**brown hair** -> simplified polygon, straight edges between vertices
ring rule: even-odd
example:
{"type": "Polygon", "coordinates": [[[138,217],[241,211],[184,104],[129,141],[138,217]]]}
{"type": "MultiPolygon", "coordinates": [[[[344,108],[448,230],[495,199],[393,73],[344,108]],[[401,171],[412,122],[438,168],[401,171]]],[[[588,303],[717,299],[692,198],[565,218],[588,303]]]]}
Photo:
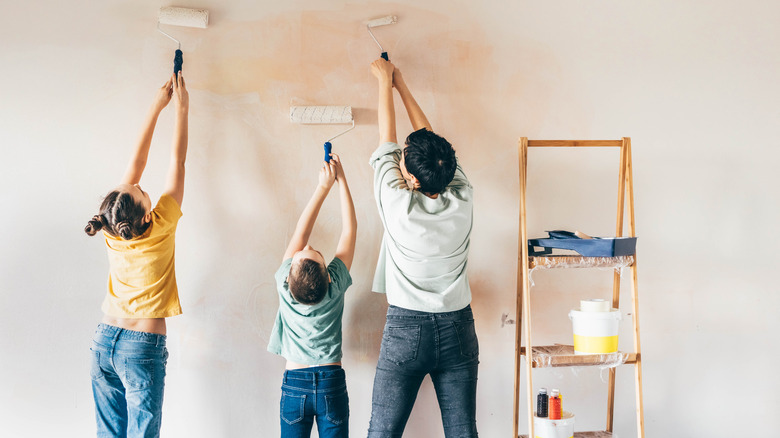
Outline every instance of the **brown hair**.
{"type": "Polygon", "coordinates": [[[144,223],[143,219],[146,213],[144,206],[136,201],[129,193],[122,192],[115,190],[107,195],[103,200],[100,207],[100,213],[94,216],[88,223],[84,230],[89,236],[93,236],[102,229],[113,236],[120,237],[125,240],[130,240],[141,235],[147,230],[149,223],[144,223]]]}
{"type": "Polygon", "coordinates": [[[324,297],[328,290],[329,284],[329,279],[327,270],[323,264],[311,259],[301,259],[297,264],[293,265],[288,276],[288,285],[293,298],[300,303],[310,305],[319,303],[324,297]]]}

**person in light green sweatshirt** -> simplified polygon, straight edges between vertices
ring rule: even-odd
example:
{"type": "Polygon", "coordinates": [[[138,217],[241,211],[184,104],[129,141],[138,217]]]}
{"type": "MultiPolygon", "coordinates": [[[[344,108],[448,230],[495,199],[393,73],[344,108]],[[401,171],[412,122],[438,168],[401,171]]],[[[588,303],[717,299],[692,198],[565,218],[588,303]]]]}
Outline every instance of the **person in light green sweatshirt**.
{"type": "Polygon", "coordinates": [[[369,159],[374,171],[374,192],[379,213],[385,229],[373,286],[374,291],[386,294],[389,305],[374,382],[368,438],[401,437],[423,378],[430,374],[437,395],[446,437],[476,437],[476,392],[478,365],[478,343],[470,304],[471,296],[467,273],[468,252],[472,227],[473,189],[458,161],[452,145],[445,139],[434,133],[427,118],[413,97],[401,73],[392,63],[380,58],[372,63],[371,69],[379,84],[379,145],[369,159]],[[403,147],[398,146],[392,88],[398,91],[415,131],[408,136],[403,147]]]}

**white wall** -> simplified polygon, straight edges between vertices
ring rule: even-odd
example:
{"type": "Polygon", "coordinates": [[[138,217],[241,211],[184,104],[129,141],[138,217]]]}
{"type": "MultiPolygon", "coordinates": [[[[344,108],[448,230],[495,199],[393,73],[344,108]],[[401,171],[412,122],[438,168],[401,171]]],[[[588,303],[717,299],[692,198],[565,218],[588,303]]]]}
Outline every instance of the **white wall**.
{"type": "MultiPolygon", "coordinates": [[[[635,172],[646,436],[725,436],[757,434],[780,406],[780,384],[771,364],[779,358],[769,339],[778,329],[775,247],[778,243],[778,159],[780,4],[764,1],[550,1],[544,2],[400,1],[396,3],[301,0],[283,2],[236,0],[217,2],[181,1],[176,5],[206,7],[213,13],[209,30],[181,30],[191,102],[187,188],[177,240],[177,274],[184,315],[169,320],[169,361],[163,427],[164,436],[211,437],[273,436],[278,433],[278,399],[283,360],[264,351],[277,306],[272,280],[289,234],[314,185],[323,140],[334,128],[291,125],[286,116],[290,104],[353,105],[359,127],[333,144],[343,157],[359,213],[358,253],[344,319],[345,358],[351,402],[351,428],[355,437],[365,435],[370,414],[370,392],[386,303],[369,289],[381,233],[371,192],[368,157],[376,142],[376,84],[367,66],[379,53],[361,23],[393,12],[400,22],[377,31],[437,130],[452,141],[477,192],[470,270],[481,350],[478,425],[483,437],[510,436],[514,325],[501,326],[502,314],[513,315],[517,242],[517,138],[632,138],[635,172]]],[[[154,29],[159,2],[5,2],[0,19],[0,243],[0,435],[9,437],[88,436],[95,432],[88,369],[88,349],[105,289],[107,262],[101,241],[80,232],[105,195],[118,181],[154,92],[170,75],[172,45],[154,29]]],[[[596,235],[613,234],[617,156],[612,152],[530,151],[530,235],[554,228],[578,229],[596,235]]],[[[573,271],[536,273],[534,335],[539,342],[566,342],[571,338],[566,313],[580,298],[610,295],[610,273],[573,271]]],[[[595,370],[536,371],[534,384],[560,387],[581,431],[604,428],[606,374],[595,370]]],[[[172,129],[170,109],[160,119],[143,185],[156,198],[162,189],[172,129]]],[[[407,437],[443,436],[432,386],[426,381],[411,418],[407,437]]],[[[634,435],[632,367],[619,368],[615,430],[623,437],[634,435]]],[[[339,227],[337,201],[327,200],[313,242],[331,255],[339,227]]],[[[399,110],[399,134],[411,129],[399,110]]]]}

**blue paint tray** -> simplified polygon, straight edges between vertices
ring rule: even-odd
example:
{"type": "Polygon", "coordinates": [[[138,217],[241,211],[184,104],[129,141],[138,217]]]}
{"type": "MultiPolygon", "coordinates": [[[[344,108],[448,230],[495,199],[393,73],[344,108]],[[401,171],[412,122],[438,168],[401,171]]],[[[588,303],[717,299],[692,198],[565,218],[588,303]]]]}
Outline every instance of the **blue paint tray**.
{"type": "Polygon", "coordinates": [[[603,238],[595,237],[591,239],[583,239],[568,231],[556,230],[547,232],[550,238],[528,239],[529,255],[532,256],[551,255],[553,249],[573,250],[583,256],[588,257],[613,257],[634,255],[636,246],[637,237],[605,237],[603,238]],[[536,250],[538,246],[542,250],[536,250]]]}

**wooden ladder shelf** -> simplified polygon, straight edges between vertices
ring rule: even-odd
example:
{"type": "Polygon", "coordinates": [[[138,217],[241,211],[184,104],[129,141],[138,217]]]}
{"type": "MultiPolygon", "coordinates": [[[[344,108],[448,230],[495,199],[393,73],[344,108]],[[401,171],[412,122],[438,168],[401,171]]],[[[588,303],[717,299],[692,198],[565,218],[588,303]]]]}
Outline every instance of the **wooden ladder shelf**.
{"type": "Polygon", "coordinates": [[[518,437],[519,420],[521,363],[525,362],[527,406],[529,436],[534,437],[533,425],[535,396],[532,381],[532,368],[574,366],[609,366],[606,430],[593,432],[575,432],[574,437],[602,438],[612,436],[613,424],[615,385],[615,366],[619,364],[634,365],[636,398],[637,437],[644,438],[640,342],[639,326],[637,271],[636,255],[625,257],[539,256],[529,256],[528,248],[526,191],[528,147],[619,147],[620,153],[616,237],[622,237],[627,193],[629,218],[629,237],[636,237],[634,207],[633,183],[630,138],[625,137],[620,140],[532,140],[522,137],[519,142],[520,209],[518,255],[515,354],[513,437],[518,437]],[[530,269],[568,268],[569,267],[614,267],[613,282],[612,307],[619,309],[620,289],[620,268],[628,268],[631,272],[631,285],[634,352],[628,353],[622,352],[592,355],[574,355],[573,347],[565,345],[543,346],[531,346],[531,331],[530,269]]]}

